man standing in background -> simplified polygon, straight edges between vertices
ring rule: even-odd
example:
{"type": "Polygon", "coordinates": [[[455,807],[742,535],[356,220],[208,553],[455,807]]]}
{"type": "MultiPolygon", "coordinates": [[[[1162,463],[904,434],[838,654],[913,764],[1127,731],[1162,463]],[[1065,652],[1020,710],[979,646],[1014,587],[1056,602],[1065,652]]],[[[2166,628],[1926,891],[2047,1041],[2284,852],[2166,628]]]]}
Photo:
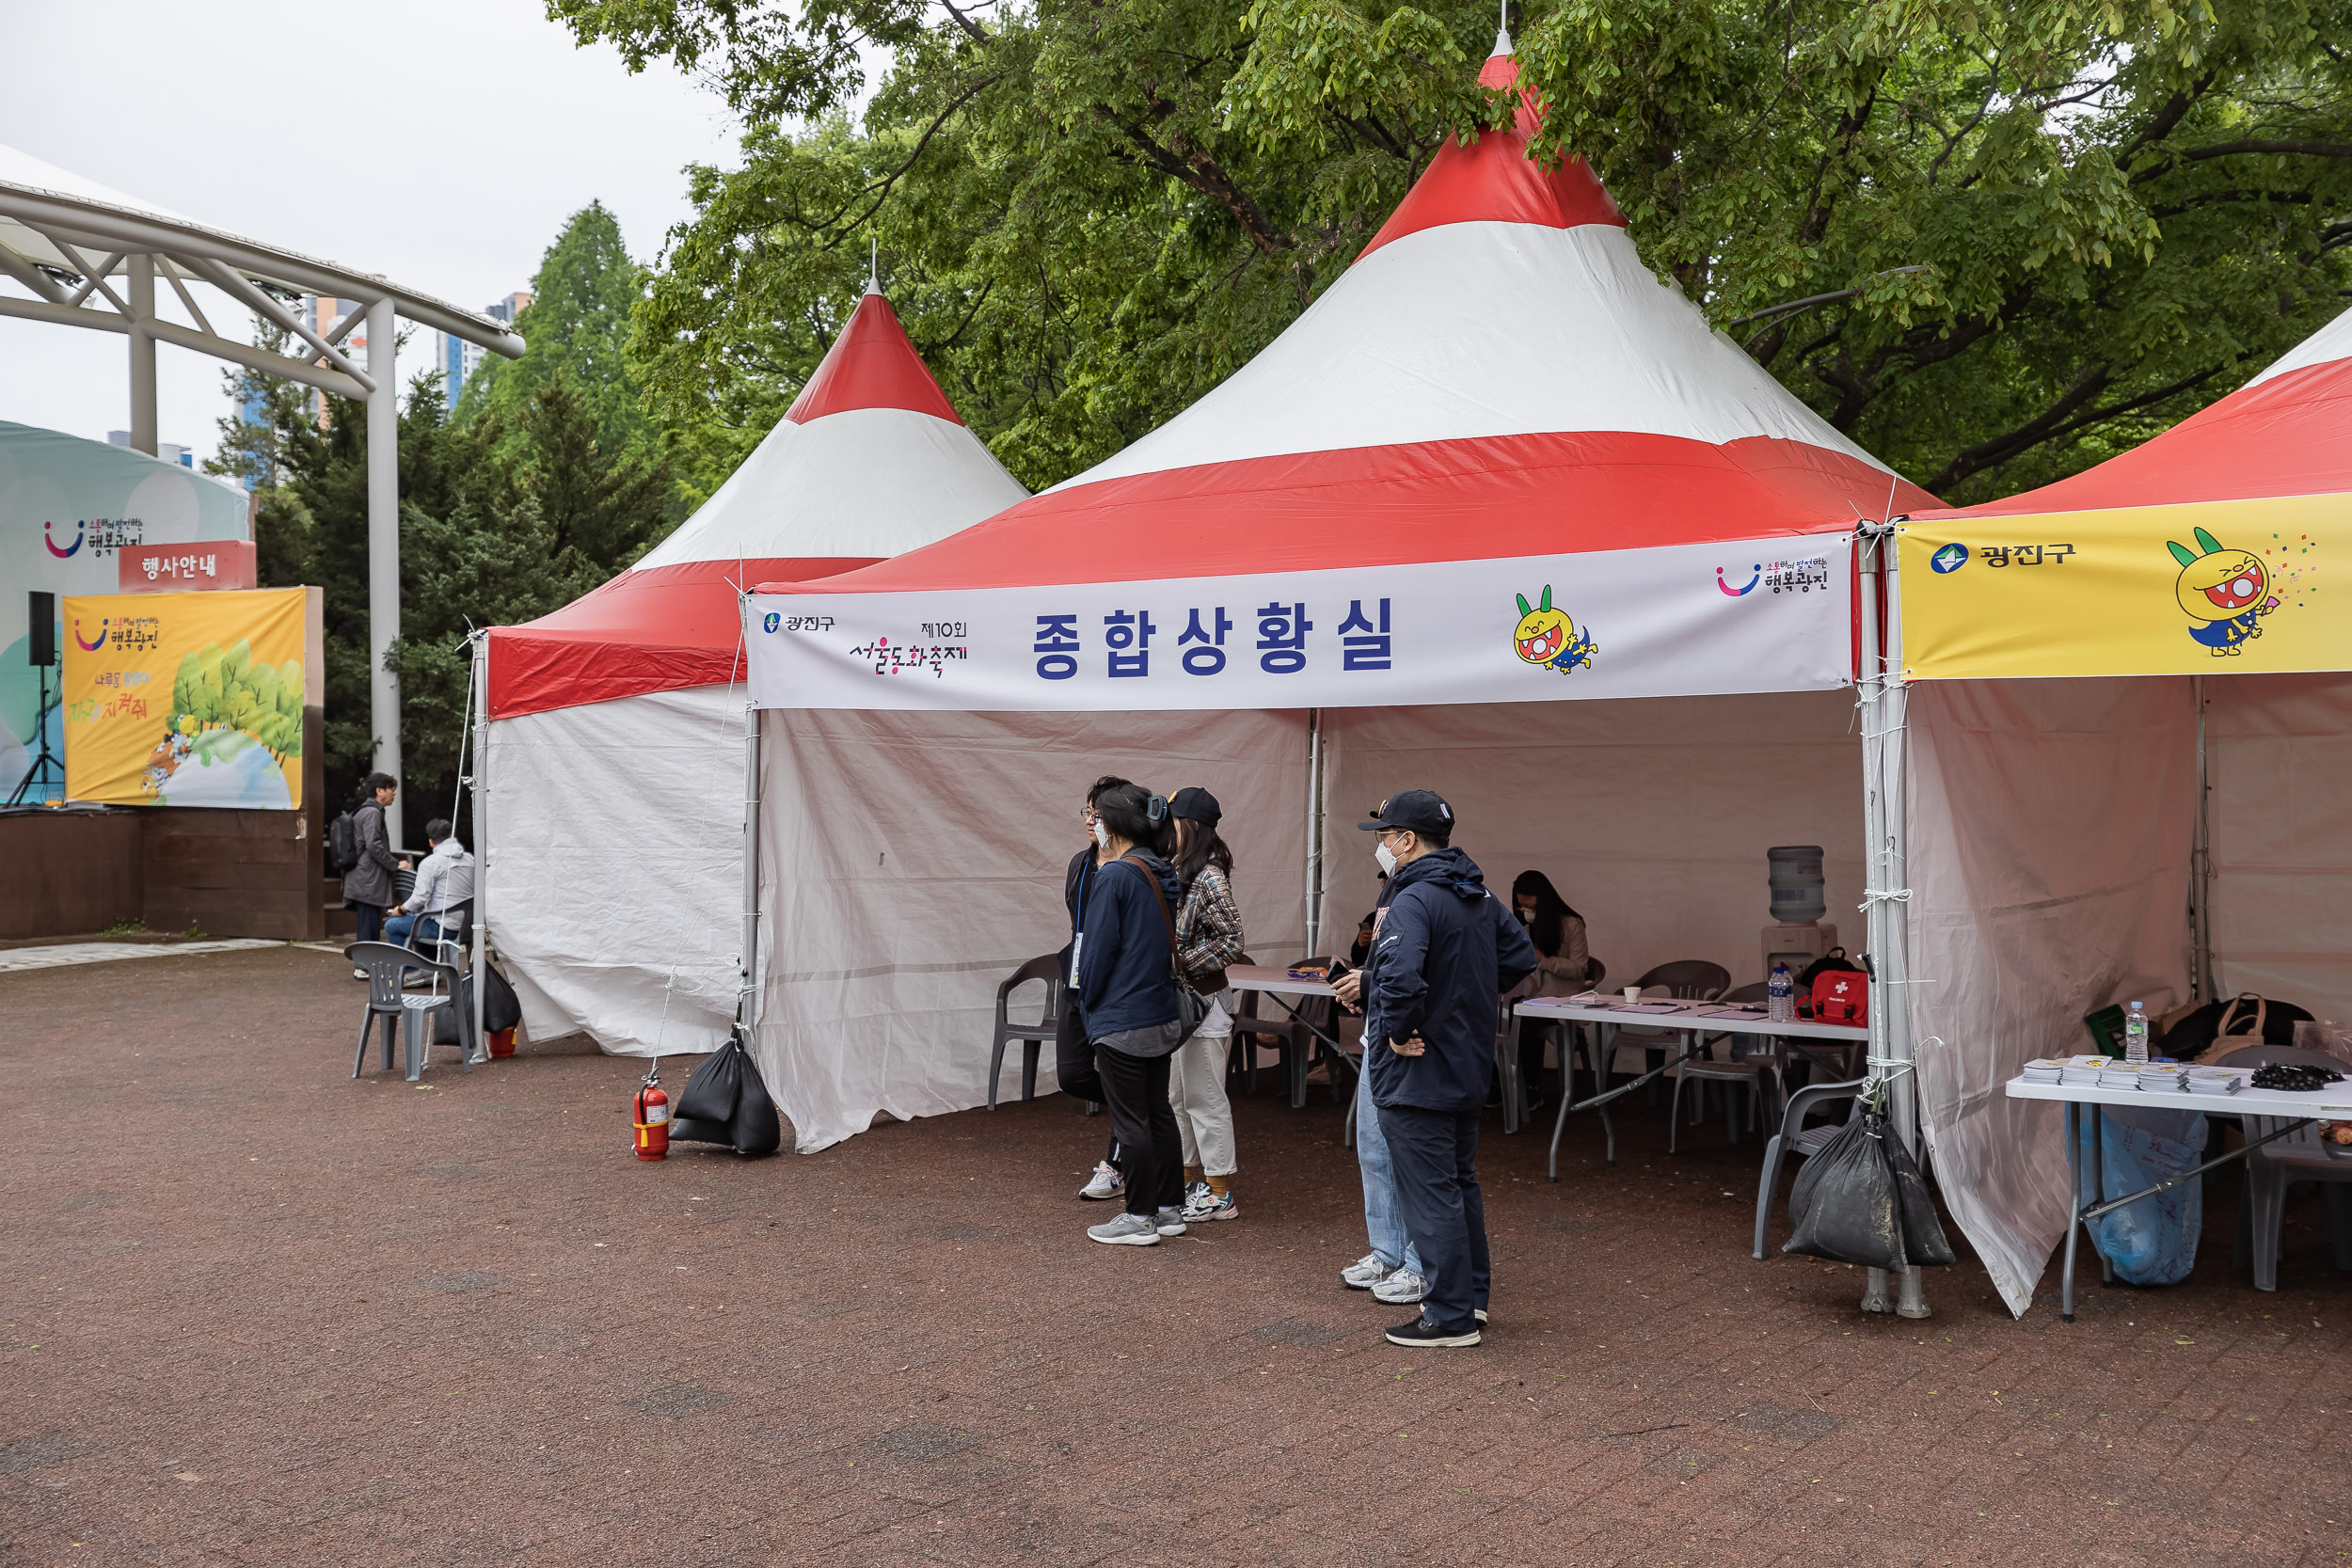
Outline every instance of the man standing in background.
{"type": "Polygon", "coordinates": [[[1360,989],[1366,1013],[1364,1067],[1393,1167],[1395,1196],[1428,1281],[1419,1318],[1386,1332],[1388,1340],[1406,1346],[1461,1347],[1480,1344],[1490,1284],[1488,1249],[1475,1161],[1481,1113],[1494,1071],[1501,994],[1535,970],[1537,959],[1530,939],[1507,904],[1486,890],[1478,865],[1449,843],[1456,823],[1449,804],[1432,791],[1411,790],[1391,797],[1361,829],[1377,834],[1375,852],[1388,881],[1360,989]]]}

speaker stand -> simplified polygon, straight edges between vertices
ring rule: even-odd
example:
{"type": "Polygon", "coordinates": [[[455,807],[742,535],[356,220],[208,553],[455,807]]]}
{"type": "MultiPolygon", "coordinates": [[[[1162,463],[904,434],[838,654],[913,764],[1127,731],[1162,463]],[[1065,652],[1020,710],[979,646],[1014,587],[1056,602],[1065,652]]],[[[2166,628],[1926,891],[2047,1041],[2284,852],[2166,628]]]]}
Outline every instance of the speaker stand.
{"type": "MultiPolygon", "coordinates": [[[[62,794],[65,771],[50,747],[46,721],[49,715],[60,705],[61,700],[53,703],[49,694],[49,672],[47,667],[39,667],[40,693],[36,719],[36,756],[5,805],[11,807],[22,805],[38,779],[43,781],[54,774],[62,794]]],[[[45,803],[45,791],[40,803],[45,803]]]]}

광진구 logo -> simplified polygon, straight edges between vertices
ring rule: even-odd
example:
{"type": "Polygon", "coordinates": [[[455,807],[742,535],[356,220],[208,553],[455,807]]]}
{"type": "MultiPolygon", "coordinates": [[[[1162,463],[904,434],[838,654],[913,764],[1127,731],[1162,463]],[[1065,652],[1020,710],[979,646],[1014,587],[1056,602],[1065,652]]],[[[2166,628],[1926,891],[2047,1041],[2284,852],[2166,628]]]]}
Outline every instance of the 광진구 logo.
{"type": "Polygon", "coordinates": [[[1930,560],[1931,569],[1940,575],[1947,575],[1957,570],[1966,562],[1970,554],[1968,547],[1957,542],[1950,542],[1934,551],[1930,560]]]}

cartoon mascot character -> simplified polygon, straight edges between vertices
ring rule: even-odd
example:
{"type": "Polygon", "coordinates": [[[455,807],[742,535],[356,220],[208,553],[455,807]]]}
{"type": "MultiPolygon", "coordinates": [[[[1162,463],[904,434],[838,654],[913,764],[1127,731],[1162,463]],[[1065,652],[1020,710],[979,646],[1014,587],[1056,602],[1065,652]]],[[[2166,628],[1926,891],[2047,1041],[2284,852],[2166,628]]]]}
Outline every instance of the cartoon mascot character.
{"type": "Polygon", "coordinates": [[[1550,586],[1544,586],[1539,603],[1532,607],[1523,594],[1516,595],[1520,616],[1515,633],[1516,652],[1524,662],[1565,672],[1581,666],[1590,668],[1598,648],[1588,634],[1580,636],[1566,611],[1552,607],[1550,586]]]}
{"type": "Polygon", "coordinates": [[[2268,574],[2257,556],[2244,549],[2226,548],[2201,527],[2192,534],[2201,549],[2194,551],[2178,542],[2168,542],[2168,549],[2182,567],[2175,586],[2179,605],[2194,623],[2188,634],[2217,657],[2239,656],[2246,641],[2262,635],[2259,620],[2280,603],[2268,594],[2268,574]]]}

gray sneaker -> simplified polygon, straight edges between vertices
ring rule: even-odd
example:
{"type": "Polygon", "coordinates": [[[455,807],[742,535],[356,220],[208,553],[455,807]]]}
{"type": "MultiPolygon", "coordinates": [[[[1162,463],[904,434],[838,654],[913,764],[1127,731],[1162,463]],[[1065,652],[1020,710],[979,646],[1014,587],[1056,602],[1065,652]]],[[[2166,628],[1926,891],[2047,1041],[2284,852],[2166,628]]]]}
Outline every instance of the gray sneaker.
{"type": "Polygon", "coordinates": [[[1111,1221],[1089,1227],[1087,1234],[1090,1240],[1106,1244],[1148,1246],[1157,1244],[1161,1238],[1159,1227],[1152,1217],[1122,1212],[1111,1221]]]}
{"type": "Polygon", "coordinates": [[[1401,1267],[1371,1289],[1374,1298],[1384,1303],[1400,1305],[1419,1303],[1427,1295],[1428,1286],[1424,1276],[1401,1267]]]}
{"type": "Polygon", "coordinates": [[[1099,1162],[1087,1183],[1082,1188],[1078,1196],[1084,1200],[1102,1201],[1122,1196],[1125,1189],[1124,1179],[1120,1171],[1106,1162],[1099,1162]]]}
{"type": "Polygon", "coordinates": [[[1382,1262],[1377,1253],[1368,1253],[1365,1257],[1342,1270],[1341,1278],[1346,1287],[1357,1290],[1369,1290],[1397,1272],[1382,1262]]]}
{"type": "Polygon", "coordinates": [[[1163,1237],[1182,1236],[1187,1231],[1187,1223],[1183,1212],[1173,1207],[1161,1207],[1156,1213],[1156,1232],[1163,1237]]]}

